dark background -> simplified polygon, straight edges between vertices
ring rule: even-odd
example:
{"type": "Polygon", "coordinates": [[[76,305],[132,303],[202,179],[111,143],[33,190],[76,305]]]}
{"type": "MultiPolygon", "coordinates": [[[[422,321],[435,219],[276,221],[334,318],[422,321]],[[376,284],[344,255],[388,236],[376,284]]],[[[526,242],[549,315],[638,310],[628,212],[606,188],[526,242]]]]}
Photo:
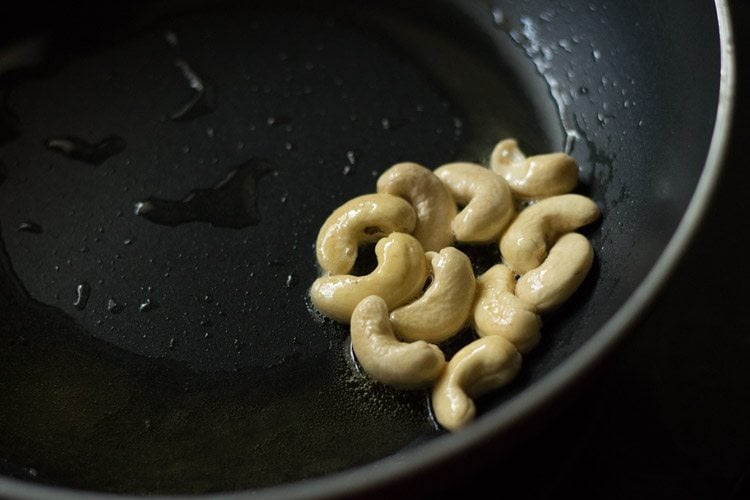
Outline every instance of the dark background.
{"type": "Polygon", "coordinates": [[[748,165],[748,100],[750,52],[750,4],[743,0],[731,1],[738,65],[738,98],[730,149],[716,195],[690,248],[650,312],[624,344],[591,375],[585,388],[563,408],[550,409],[556,414],[508,457],[494,458],[491,450],[479,461],[487,464],[468,473],[453,487],[445,491],[446,499],[487,490],[509,497],[532,498],[646,498],[750,499],[750,313],[747,300],[750,296],[750,274],[747,264],[748,194],[750,187],[748,165]],[[499,490],[498,476],[517,478],[511,485],[505,478],[499,490]]]}

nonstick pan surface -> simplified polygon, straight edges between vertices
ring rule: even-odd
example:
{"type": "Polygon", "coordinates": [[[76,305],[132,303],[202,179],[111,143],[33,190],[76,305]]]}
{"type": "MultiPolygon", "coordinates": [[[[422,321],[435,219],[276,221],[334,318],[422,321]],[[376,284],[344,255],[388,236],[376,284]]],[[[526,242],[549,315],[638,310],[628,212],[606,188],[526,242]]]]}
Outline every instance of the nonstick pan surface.
{"type": "MultiPolygon", "coordinates": [[[[716,178],[730,94],[727,55],[722,66],[722,5],[698,1],[632,7],[624,3],[450,2],[380,3],[366,6],[349,3],[137,3],[118,13],[88,2],[29,18],[9,29],[1,66],[0,303],[0,471],[7,491],[58,494],[57,489],[35,489],[26,483],[93,492],[176,494],[257,490],[288,495],[339,493],[425,467],[520,426],[546,400],[574,382],[612,346],[653,296],[686,242],[716,178]],[[475,426],[453,436],[432,421],[426,392],[398,392],[371,382],[352,363],[345,328],[322,319],[311,310],[306,291],[318,273],[312,244],[325,217],[346,199],[372,191],[378,174],[398,161],[415,161],[433,168],[453,160],[486,162],[493,145],[502,137],[516,137],[528,153],[567,150],[580,163],[580,191],[602,207],[602,222],[586,230],[597,254],[594,270],[571,302],[545,319],[542,344],[525,358],[523,371],[511,386],[479,401],[480,417],[475,426]],[[306,490],[261,489],[322,477],[306,490]],[[687,34],[702,43],[684,44],[687,34]]],[[[497,250],[475,251],[478,272],[498,260],[497,250]]]]}

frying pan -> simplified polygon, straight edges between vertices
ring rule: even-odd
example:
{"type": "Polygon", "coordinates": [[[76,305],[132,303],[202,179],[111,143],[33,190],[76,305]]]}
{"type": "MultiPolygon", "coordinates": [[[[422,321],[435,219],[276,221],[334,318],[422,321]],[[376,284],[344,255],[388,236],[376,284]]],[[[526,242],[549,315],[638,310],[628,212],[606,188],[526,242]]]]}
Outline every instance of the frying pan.
{"type": "MultiPolygon", "coordinates": [[[[733,58],[725,2],[642,2],[442,1],[356,5],[352,2],[136,2],[116,11],[94,2],[63,2],[50,10],[33,3],[6,14],[0,69],[0,225],[0,302],[4,320],[0,327],[0,494],[21,498],[76,498],[109,494],[251,494],[256,498],[342,496],[376,492],[416,482],[429,473],[434,485],[449,480],[445,472],[486,445],[508,453],[614,349],[652,302],[691,238],[719,175],[733,101],[733,58]],[[369,381],[352,362],[345,328],[319,318],[311,309],[306,290],[317,274],[312,244],[323,219],[344,200],[373,190],[376,176],[394,162],[415,161],[432,168],[452,160],[486,162],[495,141],[515,136],[527,153],[567,150],[580,164],[579,192],[595,199],[604,213],[600,223],[585,230],[596,251],[595,267],[573,299],[544,322],[542,343],[525,358],[521,374],[509,387],[480,399],[478,421],[458,433],[448,434],[433,422],[425,392],[398,392],[369,381]]],[[[480,271],[500,258],[493,249],[469,249],[480,271]]]]}

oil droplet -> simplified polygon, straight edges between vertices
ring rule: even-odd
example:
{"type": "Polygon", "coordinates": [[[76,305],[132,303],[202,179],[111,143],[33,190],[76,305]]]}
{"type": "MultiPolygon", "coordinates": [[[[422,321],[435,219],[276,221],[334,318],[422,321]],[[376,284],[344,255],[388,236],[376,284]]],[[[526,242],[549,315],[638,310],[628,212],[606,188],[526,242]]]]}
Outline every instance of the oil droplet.
{"type": "Polygon", "coordinates": [[[113,314],[117,314],[121,313],[124,309],[124,306],[116,301],[114,298],[109,298],[107,306],[108,311],[113,314]]]}
{"type": "Polygon", "coordinates": [[[291,123],[291,118],[287,116],[282,115],[280,116],[269,116],[266,121],[268,126],[277,126],[286,125],[291,123]]]}
{"type": "Polygon", "coordinates": [[[566,39],[562,39],[558,41],[558,46],[562,48],[564,50],[569,53],[572,53],[573,49],[571,41],[566,39]]]}
{"type": "Polygon", "coordinates": [[[298,283],[298,278],[292,273],[291,273],[287,276],[285,284],[286,288],[290,288],[294,286],[298,283]]]}
{"type": "Polygon", "coordinates": [[[43,232],[42,227],[38,224],[34,222],[30,221],[25,221],[20,223],[17,227],[17,231],[22,232],[27,232],[35,234],[39,234],[43,232]]]}
{"type": "Polygon", "coordinates": [[[238,229],[257,224],[261,219],[257,205],[257,184],[261,177],[272,171],[270,162],[263,159],[253,158],[231,171],[218,183],[210,189],[197,189],[192,191],[183,199],[178,201],[158,199],[149,199],[135,204],[135,214],[143,217],[155,223],[171,226],[192,222],[207,222],[216,227],[224,227],[238,229]]]}
{"type": "Polygon", "coordinates": [[[139,311],[142,312],[147,312],[152,310],[158,307],[158,306],[155,301],[153,301],[149,298],[145,300],[139,305],[139,311]]]}
{"type": "Polygon", "coordinates": [[[116,135],[112,135],[92,144],[81,138],[73,136],[66,136],[48,139],[45,143],[47,149],[60,153],[72,159],[78,160],[95,165],[100,165],[109,158],[123,151],[126,147],[126,143],[122,137],[116,135]]]}
{"type": "Polygon", "coordinates": [[[411,122],[408,118],[400,117],[386,117],[381,119],[381,125],[384,130],[394,131],[399,129],[411,122]]]}
{"type": "Polygon", "coordinates": [[[172,114],[171,119],[175,121],[187,121],[209,113],[213,111],[215,106],[215,93],[212,85],[198,75],[185,60],[179,59],[174,63],[182,72],[190,87],[194,92],[194,96],[185,103],[182,107],[172,114]]]}
{"type": "Polygon", "coordinates": [[[176,33],[171,30],[164,33],[164,37],[166,41],[169,45],[173,47],[177,47],[179,41],[177,36],[176,33]]]}
{"type": "Polygon", "coordinates": [[[346,157],[349,163],[349,165],[354,166],[356,165],[358,159],[356,154],[354,151],[350,150],[346,152],[346,157]]]}
{"type": "Polygon", "coordinates": [[[498,7],[493,7],[491,12],[492,14],[493,22],[497,27],[502,26],[505,20],[505,17],[503,11],[498,7]]]}
{"type": "Polygon", "coordinates": [[[566,135],[564,147],[564,152],[567,154],[571,154],[576,143],[581,137],[581,134],[574,130],[566,130],[566,135]]]}
{"type": "Polygon", "coordinates": [[[76,299],[73,304],[75,308],[79,310],[83,310],[86,306],[88,302],[90,295],[91,291],[91,287],[87,282],[83,282],[78,284],[76,288],[76,299]]]}

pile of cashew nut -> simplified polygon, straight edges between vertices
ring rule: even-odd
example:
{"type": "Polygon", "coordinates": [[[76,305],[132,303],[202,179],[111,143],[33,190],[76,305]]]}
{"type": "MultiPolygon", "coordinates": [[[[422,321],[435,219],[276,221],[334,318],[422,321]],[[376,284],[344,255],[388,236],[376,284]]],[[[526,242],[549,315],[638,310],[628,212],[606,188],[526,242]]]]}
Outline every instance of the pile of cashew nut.
{"type": "Polygon", "coordinates": [[[398,388],[413,389],[432,387],[431,402],[435,420],[446,429],[455,430],[472,421],[476,413],[474,399],[511,381],[520,370],[523,355],[535,347],[540,339],[541,316],[557,308],[578,289],[592,265],[594,254],[590,241],[576,230],[595,221],[600,213],[597,204],[585,196],[571,193],[578,183],[578,166],[568,154],[556,153],[526,157],[514,139],[500,140],[491,154],[489,166],[463,162],[445,164],[433,171],[416,163],[397,163],[377,179],[377,192],[350,199],[334,211],[320,229],[315,247],[321,275],[310,287],[311,302],[325,316],[350,326],[352,349],[361,368],[375,380],[398,388]],[[455,247],[456,243],[467,245],[499,244],[502,261],[476,277],[469,257],[455,247]],[[367,275],[351,274],[361,246],[374,242],[377,267],[367,275]],[[447,360],[440,345],[469,326],[476,334],[475,339],[447,360]]]}

